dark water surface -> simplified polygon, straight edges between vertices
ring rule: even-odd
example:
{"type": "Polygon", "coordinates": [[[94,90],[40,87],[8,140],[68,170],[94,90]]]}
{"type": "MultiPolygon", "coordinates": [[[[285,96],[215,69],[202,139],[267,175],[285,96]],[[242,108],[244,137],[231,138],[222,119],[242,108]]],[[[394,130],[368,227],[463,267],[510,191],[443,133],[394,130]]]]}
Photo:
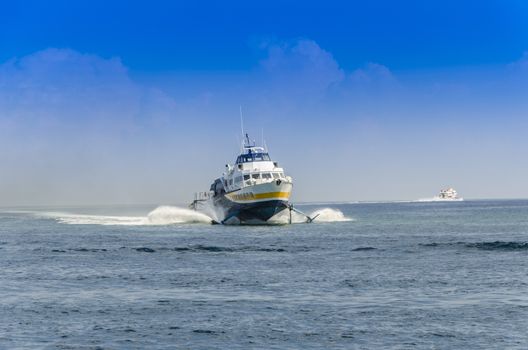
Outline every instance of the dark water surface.
{"type": "Polygon", "coordinates": [[[80,225],[60,223],[56,218],[24,213],[0,212],[0,349],[385,349],[425,348],[430,349],[528,349],[528,201],[467,201],[454,203],[394,203],[333,205],[355,221],[268,227],[233,227],[192,224],[157,226],[126,226],[80,225]]]}

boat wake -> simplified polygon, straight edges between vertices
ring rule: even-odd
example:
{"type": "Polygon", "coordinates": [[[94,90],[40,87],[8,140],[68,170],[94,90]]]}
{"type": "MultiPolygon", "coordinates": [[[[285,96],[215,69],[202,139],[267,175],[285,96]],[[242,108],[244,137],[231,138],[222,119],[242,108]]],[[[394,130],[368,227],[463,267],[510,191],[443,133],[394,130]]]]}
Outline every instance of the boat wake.
{"type": "Polygon", "coordinates": [[[314,222],[344,222],[353,221],[353,219],[345,216],[341,210],[330,208],[324,208],[316,210],[309,215],[311,218],[315,218],[314,222]]]}
{"type": "Polygon", "coordinates": [[[463,201],[463,199],[461,198],[447,198],[434,197],[430,198],[427,198],[419,199],[411,202],[456,202],[463,201]]]}
{"type": "MultiPolygon", "coordinates": [[[[344,222],[353,221],[353,219],[345,216],[340,210],[332,208],[321,208],[306,214],[310,217],[314,219],[312,223],[344,222]]],[[[284,210],[277,214],[268,221],[274,224],[285,224],[289,223],[289,210],[284,210]]],[[[296,212],[292,212],[291,215],[292,215],[291,222],[293,224],[299,224],[308,222],[306,216],[296,212]]]]}
{"type": "Polygon", "coordinates": [[[78,214],[59,212],[38,213],[38,215],[54,219],[59,223],[75,225],[95,225],[118,226],[159,226],[175,224],[197,223],[210,224],[212,221],[211,217],[199,212],[189,209],[172,206],[160,206],[152,211],[146,216],[116,216],[96,215],[78,214]]]}
{"type": "MultiPolygon", "coordinates": [[[[210,224],[214,221],[219,222],[218,213],[207,211],[207,213],[174,206],[159,206],[145,216],[128,216],[79,214],[63,212],[39,212],[34,214],[42,217],[51,218],[62,224],[79,225],[129,226],[161,226],[179,224],[210,224]]],[[[316,210],[308,215],[312,218],[316,217],[314,222],[341,222],[352,221],[353,219],[346,217],[339,209],[326,208],[316,210]]],[[[289,222],[289,212],[286,210],[274,216],[270,223],[277,224],[285,224],[289,222]]],[[[306,217],[298,213],[292,212],[292,223],[306,223],[306,217]]]]}

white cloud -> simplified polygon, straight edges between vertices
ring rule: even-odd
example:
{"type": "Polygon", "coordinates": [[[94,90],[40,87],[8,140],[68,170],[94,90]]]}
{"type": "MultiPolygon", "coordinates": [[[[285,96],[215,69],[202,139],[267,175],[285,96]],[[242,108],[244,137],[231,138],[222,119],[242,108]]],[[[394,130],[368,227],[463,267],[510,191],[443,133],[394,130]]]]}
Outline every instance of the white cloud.
{"type": "Polygon", "coordinates": [[[357,69],[350,74],[349,79],[354,83],[362,85],[384,85],[391,84],[396,82],[395,78],[391,71],[385,66],[377,63],[369,62],[364,67],[357,69]]]}
{"type": "Polygon", "coordinates": [[[156,117],[157,113],[165,113],[174,111],[175,103],[160,91],[152,91],[132,81],[126,68],[118,58],[104,58],[95,55],[83,54],[73,50],[49,48],[23,57],[10,60],[0,66],[0,119],[14,119],[19,123],[37,123],[57,126],[73,123],[77,125],[102,124],[106,127],[133,128],[135,123],[146,118],[156,117]],[[153,105],[156,113],[151,115],[153,105]]]}
{"type": "Polygon", "coordinates": [[[526,72],[528,71],[528,51],[525,51],[520,59],[516,61],[511,63],[509,66],[511,69],[519,71],[526,72]]]}
{"type": "Polygon", "coordinates": [[[0,65],[0,162],[3,166],[0,176],[0,204],[31,203],[54,201],[61,202],[112,201],[144,198],[148,190],[136,185],[148,181],[149,176],[157,183],[156,173],[148,171],[149,162],[159,162],[160,158],[168,159],[172,148],[177,142],[184,142],[185,131],[177,141],[169,134],[181,116],[177,102],[162,91],[137,83],[131,79],[126,68],[118,58],[105,58],[94,55],[83,54],[69,49],[47,49],[19,58],[12,59],[0,65]],[[171,142],[170,147],[159,146],[164,142],[171,142]]]}
{"type": "MultiPolygon", "coordinates": [[[[175,75],[165,74],[152,78],[151,84],[163,86],[170,95],[132,79],[126,66],[117,58],[105,58],[65,49],[48,49],[0,64],[0,204],[57,202],[62,203],[161,201],[182,201],[191,197],[194,190],[206,189],[209,180],[238,149],[238,105],[243,104],[247,130],[258,133],[263,127],[275,157],[287,164],[293,176],[309,172],[315,178],[329,175],[305,169],[304,153],[333,154],[322,161],[341,167],[333,173],[356,178],[360,187],[372,182],[371,173],[385,170],[385,164],[392,164],[400,177],[408,176],[406,165],[444,157],[453,140],[426,136],[445,130],[447,124],[462,132],[476,127],[471,118],[479,118],[478,127],[496,139],[495,126],[500,125],[505,136],[508,126],[501,118],[507,118],[512,124],[526,116],[525,88],[528,53],[507,67],[500,65],[493,70],[481,69],[462,74],[454,70],[411,71],[399,76],[382,64],[372,62],[351,71],[345,71],[331,54],[312,40],[303,39],[283,43],[266,43],[263,47],[265,56],[252,71],[233,73],[175,75]],[[290,148],[292,138],[307,148],[300,151],[290,148]],[[400,166],[392,161],[402,154],[409,158],[400,166]],[[343,162],[351,154],[359,159],[359,164],[343,162]],[[360,161],[364,151],[370,156],[360,161]]],[[[299,192],[305,200],[321,198],[321,193],[311,192],[308,177],[299,176],[299,192]]],[[[510,151],[515,152],[525,144],[520,133],[510,151]]],[[[363,192],[362,199],[383,195],[383,191],[363,192]]],[[[350,189],[341,196],[360,199],[354,189],[350,189]]],[[[463,133],[456,140],[465,140],[463,133]]],[[[453,146],[453,154],[460,152],[453,146]]]]}
{"type": "Polygon", "coordinates": [[[343,71],[331,53],[323,49],[314,41],[305,39],[301,39],[290,43],[272,44],[268,44],[263,46],[267,51],[267,57],[260,62],[260,66],[265,77],[269,82],[273,89],[280,91],[288,91],[289,95],[293,94],[305,96],[319,96],[326,91],[329,87],[342,81],[345,75],[343,71]]]}

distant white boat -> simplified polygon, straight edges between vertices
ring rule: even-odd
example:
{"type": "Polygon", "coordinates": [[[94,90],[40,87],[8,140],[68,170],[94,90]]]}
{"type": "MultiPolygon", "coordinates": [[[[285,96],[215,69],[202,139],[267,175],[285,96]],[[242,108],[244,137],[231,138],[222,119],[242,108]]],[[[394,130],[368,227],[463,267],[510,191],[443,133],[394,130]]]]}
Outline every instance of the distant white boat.
{"type": "Polygon", "coordinates": [[[434,197],[430,198],[427,198],[416,200],[416,202],[442,202],[459,201],[463,201],[463,198],[459,197],[457,192],[455,189],[451,188],[446,188],[448,189],[442,189],[438,195],[434,197]]]}
{"type": "Polygon", "coordinates": [[[446,189],[442,189],[439,194],[439,195],[433,198],[434,201],[463,201],[463,198],[459,197],[457,191],[453,188],[451,187],[446,189]]]}

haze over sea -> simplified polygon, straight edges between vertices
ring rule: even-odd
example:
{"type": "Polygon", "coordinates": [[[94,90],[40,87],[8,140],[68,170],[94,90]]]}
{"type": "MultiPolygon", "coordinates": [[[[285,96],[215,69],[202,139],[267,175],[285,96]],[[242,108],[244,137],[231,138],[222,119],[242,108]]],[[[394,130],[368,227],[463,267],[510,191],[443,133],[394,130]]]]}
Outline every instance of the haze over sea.
{"type": "Polygon", "coordinates": [[[399,348],[476,349],[525,349],[528,342],[528,200],[480,200],[459,202],[366,203],[297,206],[308,213],[327,207],[320,222],[279,226],[232,226],[210,225],[207,218],[175,207],[101,207],[4,210],[0,212],[0,349],[167,349],[182,348],[205,349],[368,349],[399,348]]]}

